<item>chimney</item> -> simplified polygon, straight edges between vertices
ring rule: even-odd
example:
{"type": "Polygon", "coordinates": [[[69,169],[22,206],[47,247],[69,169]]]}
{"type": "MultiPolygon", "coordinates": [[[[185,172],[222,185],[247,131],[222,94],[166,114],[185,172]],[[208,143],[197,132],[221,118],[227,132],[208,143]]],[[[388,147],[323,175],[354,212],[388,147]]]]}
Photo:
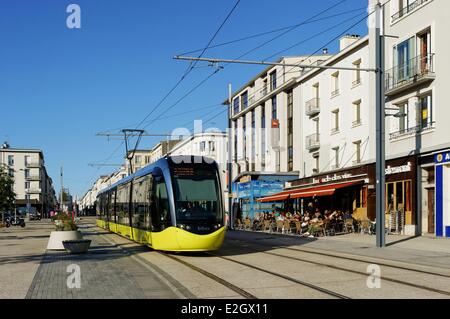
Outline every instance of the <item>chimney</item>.
{"type": "Polygon", "coordinates": [[[344,50],[346,48],[354,43],[360,39],[360,36],[358,35],[348,35],[350,34],[343,36],[340,40],[340,51],[344,50]]]}

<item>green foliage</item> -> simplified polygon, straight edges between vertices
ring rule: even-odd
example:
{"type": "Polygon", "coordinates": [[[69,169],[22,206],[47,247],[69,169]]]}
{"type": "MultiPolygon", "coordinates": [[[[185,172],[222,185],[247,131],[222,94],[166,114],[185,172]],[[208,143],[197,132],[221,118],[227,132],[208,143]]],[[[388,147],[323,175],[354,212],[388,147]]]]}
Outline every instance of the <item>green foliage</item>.
{"type": "Polygon", "coordinates": [[[14,203],[16,196],[13,189],[14,189],[14,179],[8,175],[8,174],[4,168],[5,167],[0,167],[0,212],[3,211],[10,211],[14,210],[14,203]]]}
{"type": "Polygon", "coordinates": [[[56,218],[55,222],[56,230],[59,231],[74,231],[78,229],[77,225],[75,223],[72,219],[71,217],[64,213],[60,213],[56,218]]]}

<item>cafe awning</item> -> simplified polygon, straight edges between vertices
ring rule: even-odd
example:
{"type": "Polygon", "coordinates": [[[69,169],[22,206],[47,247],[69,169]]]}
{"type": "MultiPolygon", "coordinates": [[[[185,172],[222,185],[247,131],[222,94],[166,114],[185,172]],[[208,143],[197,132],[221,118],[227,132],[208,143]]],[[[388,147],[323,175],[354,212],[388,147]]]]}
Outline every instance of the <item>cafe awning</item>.
{"type": "Polygon", "coordinates": [[[285,191],[269,196],[258,199],[257,201],[262,203],[269,202],[283,201],[289,199],[293,199],[326,196],[330,196],[334,194],[336,190],[361,184],[365,182],[364,180],[358,180],[354,181],[340,183],[336,183],[325,185],[312,187],[302,188],[293,189],[285,191]]]}

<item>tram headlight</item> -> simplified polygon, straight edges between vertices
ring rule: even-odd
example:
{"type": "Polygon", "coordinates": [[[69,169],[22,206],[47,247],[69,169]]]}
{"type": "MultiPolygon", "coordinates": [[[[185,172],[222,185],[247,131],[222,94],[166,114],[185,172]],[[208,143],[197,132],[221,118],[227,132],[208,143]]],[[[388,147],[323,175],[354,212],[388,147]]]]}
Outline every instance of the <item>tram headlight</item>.
{"type": "Polygon", "coordinates": [[[223,226],[220,224],[216,224],[213,226],[215,230],[219,229],[223,226]]]}
{"type": "Polygon", "coordinates": [[[190,229],[191,231],[191,226],[182,224],[180,224],[177,226],[181,229],[184,229],[189,231],[190,229]]]}

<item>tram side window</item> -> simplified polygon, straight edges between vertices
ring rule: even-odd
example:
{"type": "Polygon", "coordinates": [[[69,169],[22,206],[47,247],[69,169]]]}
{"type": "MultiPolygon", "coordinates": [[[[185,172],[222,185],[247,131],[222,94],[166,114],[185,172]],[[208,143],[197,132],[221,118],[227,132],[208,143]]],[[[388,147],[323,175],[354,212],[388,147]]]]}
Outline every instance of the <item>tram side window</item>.
{"type": "Polygon", "coordinates": [[[172,226],[171,221],[169,202],[166,184],[163,177],[157,177],[155,179],[153,191],[151,211],[152,231],[161,231],[168,227],[172,226]]]}
{"type": "Polygon", "coordinates": [[[118,224],[125,225],[129,226],[129,207],[130,183],[127,183],[129,184],[119,186],[117,190],[116,209],[117,220],[118,224]]]}
{"type": "Polygon", "coordinates": [[[117,222],[115,214],[115,210],[116,194],[116,190],[112,190],[109,197],[108,209],[109,213],[109,217],[110,221],[115,223],[117,222]]]}
{"type": "Polygon", "coordinates": [[[107,221],[107,216],[105,210],[105,194],[102,194],[100,197],[100,202],[101,218],[102,220],[107,221]]]}
{"type": "Polygon", "coordinates": [[[149,196],[151,189],[152,177],[150,175],[138,179],[134,181],[133,186],[133,205],[132,226],[139,229],[146,230],[150,230],[150,200],[149,196]]]}

